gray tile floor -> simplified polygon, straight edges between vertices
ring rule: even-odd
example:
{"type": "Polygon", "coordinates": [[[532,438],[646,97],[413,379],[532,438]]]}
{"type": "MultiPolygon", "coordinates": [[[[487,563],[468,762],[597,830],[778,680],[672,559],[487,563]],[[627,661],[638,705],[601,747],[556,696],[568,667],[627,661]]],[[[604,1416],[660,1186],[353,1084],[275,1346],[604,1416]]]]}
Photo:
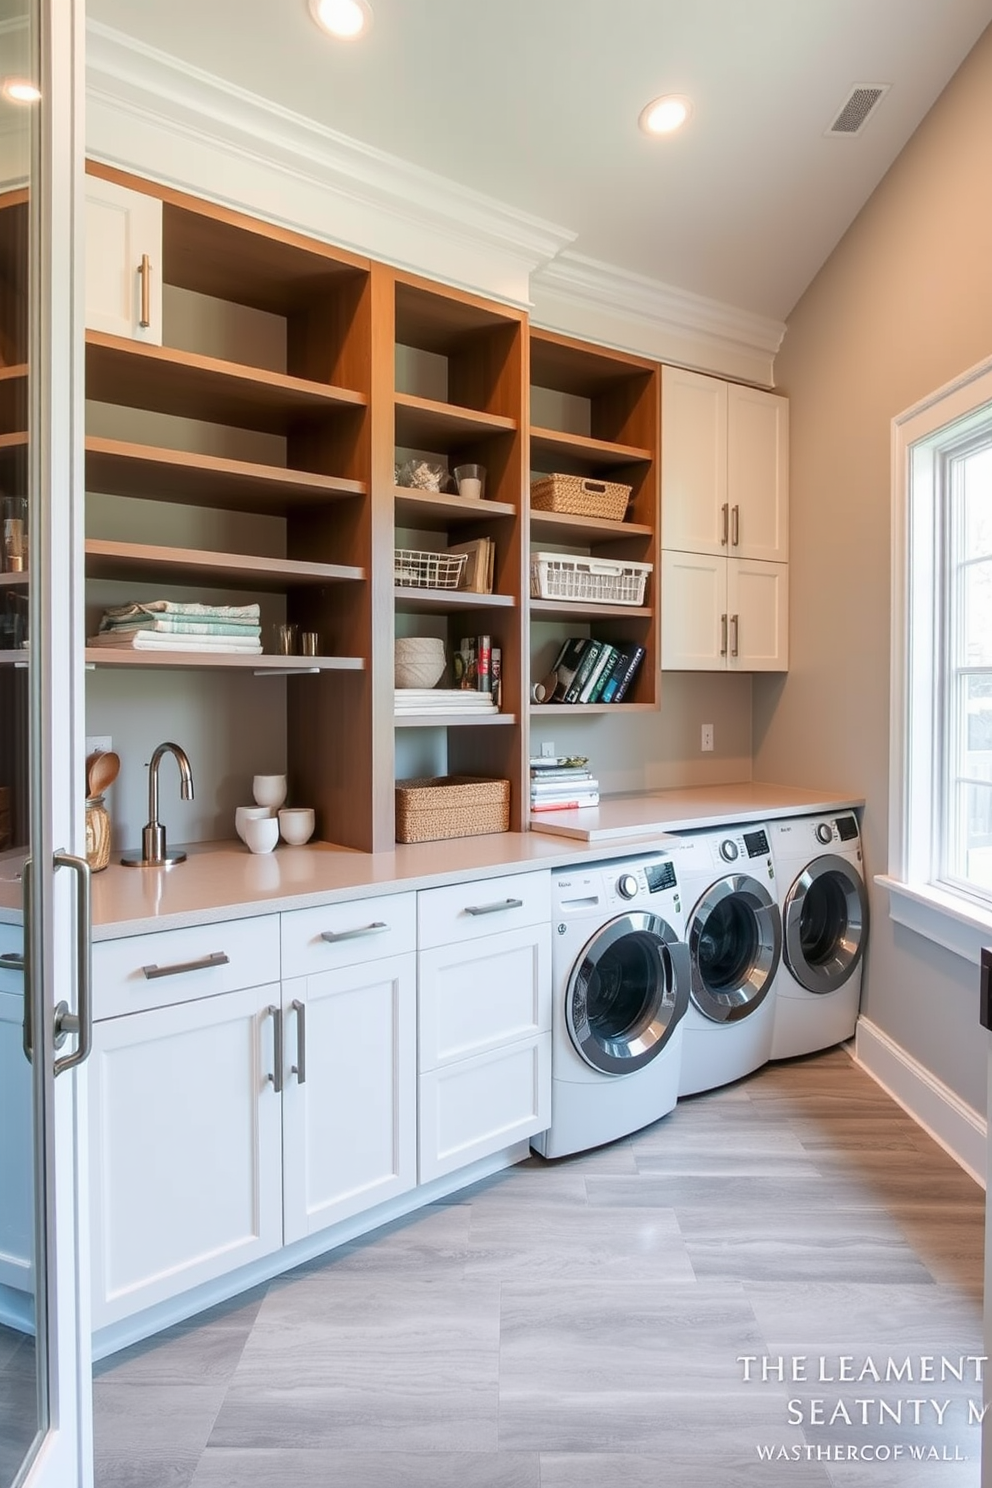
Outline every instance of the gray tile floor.
{"type": "Polygon", "coordinates": [[[940,1380],[940,1360],[980,1354],[984,1194],[848,1057],[839,1050],[767,1069],[723,1091],[693,1098],[646,1132],[581,1157],[548,1164],[536,1157],[99,1365],[95,1382],[98,1488],[662,1488],[824,1485],[835,1488],[978,1488],[980,1431],[969,1419],[969,1402],[982,1396],[972,1373],[940,1380]],[[778,1379],[778,1361],[806,1358],[806,1381],[778,1379]],[[933,1355],[936,1381],[920,1381],[933,1355]]]}

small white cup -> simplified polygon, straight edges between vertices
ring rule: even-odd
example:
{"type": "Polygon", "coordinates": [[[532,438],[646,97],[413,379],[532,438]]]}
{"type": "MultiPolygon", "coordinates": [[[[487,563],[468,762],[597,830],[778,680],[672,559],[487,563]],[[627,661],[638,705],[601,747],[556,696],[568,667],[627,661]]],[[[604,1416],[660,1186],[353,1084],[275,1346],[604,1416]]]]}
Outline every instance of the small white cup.
{"type": "Polygon", "coordinates": [[[315,812],[313,808],[284,808],[278,811],[279,832],[288,845],[302,845],[308,841],[314,832],[315,824],[315,812]]]}
{"type": "Polygon", "coordinates": [[[246,843],[252,853],[267,853],[272,852],[278,842],[279,832],[279,823],[275,817],[268,816],[250,820],[245,823],[245,837],[246,843]]]}
{"type": "Polygon", "coordinates": [[[237,834],[242,841],[246,841],[245,832],[245,823],[250,820],[270,818],[272,814],[271,808],[264,806],[238,806],[235,813],[235,826],[237,834]]]}
{"type": "Polygon", "coordinates": [[[287,792],[287,778],[285,774],[277,775],[254,775],[252,787],[254,799],[259,806],[264,806],[274,810],[282,806],[286,798],[287,792]]]}

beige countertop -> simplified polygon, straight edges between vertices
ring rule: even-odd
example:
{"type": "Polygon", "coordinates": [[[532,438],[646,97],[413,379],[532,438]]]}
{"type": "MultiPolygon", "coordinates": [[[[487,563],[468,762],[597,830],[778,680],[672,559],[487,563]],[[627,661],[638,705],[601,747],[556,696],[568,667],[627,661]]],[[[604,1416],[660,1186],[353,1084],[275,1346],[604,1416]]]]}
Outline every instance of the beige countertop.
{"type": "Polygon", "coordinates": [[[687,788],[634,795],[604,797],[598,807],[540,813],[531,816],[531,831],[591,843],[616,842],[715,826],[862,807],[864,798],[840,796],[837,792],[757,783],[743,783],[730,785],[687,788]]]}
{"type": "MultiPolygon", "coordinates": [[[[366,898],[374,894],[416,889],[604,858],[662,845],[667,832],[859,807],[863,801],[831,792],[758,784],[740,784],[604,798],[599,808],[553,813],[554,821],[537,817],[534,830],[396,847],[388,852],[369,854],[321,843],[254,856],[238,841],[190,846],[187,861],[170,869],[127,869],[115,864],[93,877],[93,931],[96,941],[158,930],[310,907],[321,903],[366,898]]],[[[0,921],[20,920],[20,889],[9,861],[9,874],[0,873],[0,921]]]]}

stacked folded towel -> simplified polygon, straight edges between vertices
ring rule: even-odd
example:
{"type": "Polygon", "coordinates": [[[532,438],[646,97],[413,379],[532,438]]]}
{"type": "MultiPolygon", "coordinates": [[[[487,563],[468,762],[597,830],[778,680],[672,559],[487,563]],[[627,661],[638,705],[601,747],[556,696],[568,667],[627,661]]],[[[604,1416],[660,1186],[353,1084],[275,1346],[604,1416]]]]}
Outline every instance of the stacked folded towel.
{"type": "Polygon", "coordinates": [[[158,600],[108,608],[102,617],[98,635],[89,639],[87,645],[94,646],[157,651],[182,651],[261,654],[259,605],[223,606],[158,600]]]}

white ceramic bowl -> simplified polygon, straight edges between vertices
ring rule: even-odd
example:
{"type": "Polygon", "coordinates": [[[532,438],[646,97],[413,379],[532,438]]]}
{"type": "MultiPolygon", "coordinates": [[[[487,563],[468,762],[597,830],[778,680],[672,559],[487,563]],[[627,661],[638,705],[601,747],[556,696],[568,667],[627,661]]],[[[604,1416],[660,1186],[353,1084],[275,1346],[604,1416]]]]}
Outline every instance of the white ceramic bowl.
{"type": "Polygon", "coordinates": [[[269,818],[272,814],[272,810],[268,806],[238,806],[235,813],[235,826],[238,837],[245,842],[245,824],[248,820],[269,818]]]}
{"type": "Polygon", "coordinates": [[[443,675],[445,664],[445,652],[443,639],[428,637],[400,637],[395,640],[394,658],[395,686],[399,688],[433,688],[443,675]]]}
{"type": "Polygon", "coordinates": [[[277,775],[254,775],[252,785],[254,798],[257,804],[274,810],[282,806],[286,798],[287,792],[287,779],[285,774],[277,775]]]}
{"type": "Polygon", "coordinates": [[[279,837],[279,824],[277,819],[272,816],[245,821],[245,837],[246,843],[252,853],[269,853],[275,848],[279,837]]]}
{"type": "Polygon", "coordinates": [[[278,811],[279,831],[284,841],[290,845],[302,845],[308,841],[313,834],[315,827],[315,812],[313,808],[283,808],[278,811]]]}

